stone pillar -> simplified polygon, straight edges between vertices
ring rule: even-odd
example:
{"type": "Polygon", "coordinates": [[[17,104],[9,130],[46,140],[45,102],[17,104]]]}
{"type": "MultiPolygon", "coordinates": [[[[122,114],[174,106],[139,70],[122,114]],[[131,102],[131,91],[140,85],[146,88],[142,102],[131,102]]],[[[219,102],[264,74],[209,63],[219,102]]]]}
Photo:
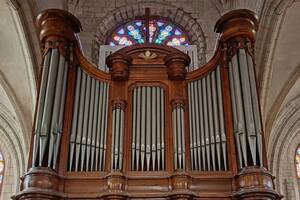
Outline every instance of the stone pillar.
{"type": "Polygon", "coordinates": [[[255,14],[249,10],[234,10],[222,16],[220,20],[216,23],[215,31],[221,34],[220,41],[223,50],[224,66],[228,74],[230,86],[231,102],[233,117],[233,129],[237,154],[238,167],[239,169],[235,177],[235,190],[232,195],[234,199],[260,199],[271,200],[280,199],[283,197],[275,191],[273,180],[274,178],[267,169],[266,165],[267,161],[265,151],[261,117],[256,84],[254,54],[254,46],[256,33],[258,26],[258,20],[255,14]]]}
{"type": "Polygon", "coordinates": [[[74,65],[73,54],[73,48],[76,44],[75,34],[79,32],[81,28],[80,22],[72,15],[66,11],[55,9],[50,9],[42,12],[37,18],[37,26],[40,32],[40,39],[43,55],[43,62],[40,75],[38,99],[37,103],[30,156],[29,163],[29,171],[23,176],[21,186],[21,192],[13,197],[13,199],[45,199],[49,200],[64,199],[64,194],[61,189],[63,180],[60,173],[60,156],[61,142],[63,137],[67,132],[66,125],[68,120],[63,121],[70,112],[66,112],[68,105],[71,101],[67,94],[68,86],[71,78],[70,73],[74,65]]]}

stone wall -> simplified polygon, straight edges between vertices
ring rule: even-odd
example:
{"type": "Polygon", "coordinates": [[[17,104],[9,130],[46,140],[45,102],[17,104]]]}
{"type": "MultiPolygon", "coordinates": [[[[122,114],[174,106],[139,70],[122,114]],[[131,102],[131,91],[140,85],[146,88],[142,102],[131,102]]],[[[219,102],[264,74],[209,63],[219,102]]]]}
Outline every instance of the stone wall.
{"type": "Polygon", "coordinates": [[[77,1],[69,1],[69,9],[81,22],[84,30],[80,33],[80,37],[83,49],[87,57],[94,63],[98,63],[98,57],[99,45],[105,44],[107,36],[119,25],[134,18],[136,16],[143,16],[146,8],[150,8],[151,15],[161,16],[181,26],[188,35],[191,40],[192,44],[197,45],[199,62],[200,64],[204,64],[213,55],[214,47],[217,37],[213,30],[214,25],[220,16],[219,12],[210,1],[200,0],[154,0],[150,1],[128,0],[121,0],[99,1],[95,0],[77,1]]]}

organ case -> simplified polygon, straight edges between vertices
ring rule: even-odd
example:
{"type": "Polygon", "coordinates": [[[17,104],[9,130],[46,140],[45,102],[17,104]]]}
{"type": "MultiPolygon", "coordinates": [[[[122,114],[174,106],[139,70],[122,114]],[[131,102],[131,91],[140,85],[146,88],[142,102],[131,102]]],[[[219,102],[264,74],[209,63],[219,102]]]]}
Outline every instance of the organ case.
{"type": "Polygon", "coordinates": [[[108,57],[106,62],[110,70],[106,72],[99,70],[84,58],[76,35],[81,29],[79,21],[72,15],[62,10],[50,9],[41,13],[38,18],[40,37],[44,52],[39,93],[28,173],[22,179],[21,192],[12,198],[17,199],[191,199],[280,199],[281,197],[274,189],[272,176],[267,170],[262,128],[255,79],[253,49],[258,22],[253,12],[246,10],[236,10],[224,15],[216,24],[216,32],[220,33],[218,44],[214,57],[205,65],[193,70],[188,70],[190,59],[187,55],[172,47],[147,44],[130,46],[119,50],[108,57]]]}

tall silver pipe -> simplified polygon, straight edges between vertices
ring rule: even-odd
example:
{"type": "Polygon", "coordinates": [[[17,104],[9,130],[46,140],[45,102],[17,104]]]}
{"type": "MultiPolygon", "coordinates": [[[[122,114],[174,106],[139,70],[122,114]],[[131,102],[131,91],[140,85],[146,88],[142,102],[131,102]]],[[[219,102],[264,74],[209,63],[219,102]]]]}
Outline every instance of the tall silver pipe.
{"type": "Polygon", "coordinates": [[[104,132],[103,130],[104,138],[104,144],[103,157],[102,168],[101,168],[103,172],[104,168],[106,159],[105,160],[106,156],[107,142],[107,133],[108,119],[107,121],[108,117],[108,109],[109,93],[109,84],[107,83],[105,83],[105,91],[104,95],[105,99],[104,108],[105,110],[104,115],[105,113],[104,120],[104,127],[103,125],[104,132]]]}
{"type": "Polygon", "coordinates": [[[83,125],[81,143],[81,171],[85,170],[84,169],[84,162],[86,159],[86,155],[87,139],[88,123],[89,119],[89,115],[90,97],[91,81],[91,77],[88,75],[87,74],[86,88],[85,99],[84,110],[83,125]]]}
{"type": "Polygon", "coordinates": [[[174,166],[175,170],[179,168],[178,163],[179,163],[178,160],[179,155],[178,154],[178,148],[179,148],[177,144],[177,134],[178,136],[177,129],[177,108],[173,108],[172,112],[172,116],[173,132],[173,137],[174,153],[174,166]]]}
{"type": "Polygon", "coordinates": [[[241,86],[240,75],[239,71],[238,58],[236,54],[232,59],[233,75],[233,80],[235,88],[236,96],[236,103],[237,117],[238,133],[242,149],[242,154],[245,165],[246,167],[248,162],[247,155],[247,143],[245,125],[244,112],[243,107],[241,86]]]}
{"type": "Polygon", "coordinates": [[[74,153],[76,134],[77,130],[76,130],[78,122],[78,116],[79,104],[80,88],[82,76],[82,72],[80,68],[78,66],[77,73],[76,82],[75,95],[75,99],[74,106],[73,111],[74,109],[73,115],[71,132],[70,141],[70,146],[69,165],[69,171],[73,170],[72,169],[74,159],[74,153]]]}
{"type": "Polygon", "coordinates": [[[242,89],[244,107],[245,119],[245,123],[247,131],[248,141],[250,149],[250,152],[255,166],[256,164],[256,134],[254,121],[252,103],[252,99],[248,69],[246,54],[245,49],[239,49],[239,64],[241,77],[242,89]]]}
{"type": "Polygon", "coordinates": [[[197,111],[201,114],[199,114],[200,124],[200,143],[198,144],[198,148],[199,166],[202,166],[201,170],[205,170],[207,169],[206,164],[206,156],[205,134],[204,115],[204,107],[203,102],[204,104],[204,98],[205,92],[203,89],[201,80],[198,80],[197,83],[199,98],[199,111],[197,111]],[[200,149],[201,151],[201,160],[200,157],[200,149]]]}
{"type": "Polygon", "coordinates": [[[99,81],[95,80],[94,81],[94,90],[92,90],[92,93],[94,93],[94,106],[95,106],[92,112],[93,112],[93,119],[91,120],[92,122],[92,128],[91,145],[91,158],[90,171],[93,171],[94,169],[97,171],[97,169],[95,169],[95,151],[97,151],[96,148],[96,142],[97,138],[96,137],[97,129],[97,125],[98,117],[97,113],[99,109],[99,103],[98,105],[99,99],[99,81]]]}
{"type": "Polygon", "coordinates": [[[250,82],[252,99],[253,107],[253,109],[255,124],[257,136],[258,150],[259,159],[260,163],[260,166],[262,166],[262,160],[263,162],[262,153],[262,133],[261,118],[260,114],[258,98],[257,94],[256,81],[253,63],[251,56],[248,54],[247,53],[247,58],[249,78],[250,82]]]}
{"type": "Polygon", "coordinates": [[[111,159],[111,163],[112,161],[111,166],[112,170],[116,169],[115,166],[116,165],[115,162],[116,164],[115,157],[115,151],[116,145],[115,147],[116,129],[116,110],[117,109],[113,108],[112,115],[112,146],[111,159]]]}
{"type": "Polygon", "coordinates": [[[60,104],[62,92],[62,88],[64,72],[65,63],[65,59],[63,55],[60,55],[59,58],[58,70],[57,75],[55,86],[55,90],[53,98],[54,98],[53,106],[52,111],[52,115],[50,131],[49,137],[50,135],[48,154],[48,167],[51,167],[51,164],[53,160],[54,147],[55,139],[56,141],[56,136],[59,130],[58,129],[58,120],[60,108],[60,104]]]}
{"type": "Polygon", "coordinates": [[[51,58],[51,49],[49,49],[47,54],[45,56],[43,64],[43,69],[41,83],[40,89],[40,93],[39,100],[37,106],[37,111],[35,127],[34,143],[33,147],[33,151],[32,166],[34,166],[36,165],[37,157],[39,146],[40,135],[41,129],[41,123],[45,101],[46,89],[49,71],[49,67],[51,58]]]}
{"type": "Polygon", "coordinates": [[[182,168],[185,169],[186,165],[186,156],[185,151],[186,153],[185,146],[185,133],[184,118],[184,111],[183,107],[180,107],[179,112],[180,110],[180,115],[181,123],[180,121],[181,127],[181,137],[182,145],[181,143],[182,149],[182,168]]]}
{"type": "Polygon", "coordinates": [[[155,171],[156,161],[156,131],[156,116],[157,118],[156,107],[157,104],[156,99],[156,95],[158,87],[152,87],[151,100],[151,124],[152,122],[151,131],[151,137],[152,135],[151,142],[151,148],[152,156],[151,154],[152,160],[152,170],[155,171]]]}
{"type": "Polygon", "coordinates": [[[176,134],[177,133],[178,150],[178,156],[179,164],[178,168],[183,169],[183,156],[182,141],[181,134],[182,136],[181,127],[181,118],[180,107],[178,107],[180,106],[176,107],[176,118],[177,130],[176,134]]]}
{"type": "Polygon", "coordinates": [[[226,145],[226,140],[224,120],[223,102],[223,98],[221,86],[221,79],[220,70],[220,66],[218,66],[216,70],[216,79],[218,102],[219,113],[220,131],[221,137],[222,151],[223,157],[224,169],[227,170],[227,159],[226,152],[227,154],[226,145]]]}
{"type": "Polygon", "coordinates": [[[211,85],[210,74],[205,77],[206,78],[207,86],[207,94],[208,112],[209,129],[210,145],[212,160],[212,168],[214,172],[216,170],[215,155],[215,144],[214,127],[213,118],[212,101],[212,92],[211,85]]]}
{"type": "MultiPolygon", "coordinates": [[[[104,88],[104,84],[103,82],[99,82],[99,90],[96,92],[99,93],[99,100],[97,104],[98,104],[97,117],[98,115],[96,130],[96,144],[95,163],[95,168],[98,172],[99,168],[101,171],[101,164],[98,164],[102,162],[101,159],[101,155],[103,151],[103,149],[101,145],[101,135],[102,137],[101,128],[102,117],[103,101],[104,88]]],[[[112,118],[113,124],[115,119],[115,118],[114,117],[112,118]]],[[[112,131],[112,135],[114,136],[114,131],[112,131]]],[[[114,149],[113,148],[112,151],[112,155],[114,151],[114,149]]],[[[115,140],[112,140],[112,144],[114,141],[115,140]]],[[[114,130],[114,125],[112,127],[114,130]]],[[[113,162],[113,159],[110,161],[113,162]]],[[[114,114],[114,111],[113,112],[114,114]]]]}
{"type": "Polygon", "coordinates": [[[123,148],[124,132],[124,111],[120,108],[119,107],[120,113],[120,138],[119,153],[119,168],[117,169],[121,170],[122,169],[123,161],[123,148]]]}
{"type": "Polygon", "coordinates": [[[39,164],[41,167],[44,156],[46,148],[50,130],[52,112],[54,97],[55,87],[57,75],[59,59],[59,53],[57,48],[52,50],[52,55],[50,61],[50,65],[49,74],[47,82],[45,100],[45,105],[43,111],[43,115],[41,124],[42,128],[40,140],[40,157],[39,164]]]}
{"type": "Polygon", "coordinates": [[[116,118],[115,125],[115,141],[114,148],[115,146],[114,152],[115,156],[114,154],[114,169],[116,170],[120,168],[118,168],[119,164],[118,166],[119,159],[120,143],[120,129],[121,121],[120,123],[121,115],[121,110],[118,106],[115,110],[116,114],[115,120],[116,118]]]}
{"type": "Polygon", "coordinates": [[[161,122],[160,128],[161,126],[161,146],[162,162],[162,168],[164,171],[165,167],[165,131],[164,127],[165,117],[164,96],[165,96],[164,93],[164,89],[162,88],[160,88],[160,94],[161,92],[160,96],[161,100],[160,98],[161,105],[160,103],[161,107],[160,105],[161,111],[161,120],[160,124],[161,122]]]}
{"type": "Polygon", "coordinates": [[[156,103],[157,101],[156,107],[157,119],[156,123],[157,125],[156,129],[157,147],[157,160],[158,170],[159,170],[163,169],[161,167],[162,160],[161,162],[161,125],[162,117],[160,107],[164,102],[161,102],[160,93],[160,89],[158,86],[156,94],[156,103]]]}
{"type": "Polygon", "coordinates": [[[229,62],[229,75],[230,83],[231,99],[232,103],[233,119],[233,126],[236,144],[237,146],[238,157],[239,162],[239,166],[242,167],[243,165],[242,151],[241,146],[238,129],[237,111],[236,97],[236,93],[234,84],[233,71],[233,67],[231,62],[229,62]]]}
{"type": "Polygon", "coordinates": [[[150,170],[150,166],[151,150],[151,115],[151,87],[148,86],[146,89],[146,116],[145,120],[146,126],[146,168],[148,172],[150,170]]]}
{"type": "Polygon", "coordinates": [[[201,132],[203,129],[203,125],[202,118],[203,120],[202,111],[204,110],[200,110],[200,107],[202,103],[202,96],[201,92],[202,92],[201,88],[201,84],[198,83],[202,81],[198,81],[200,80],[194,82],[195,97],[195,108],[196,126],[196,131],[195,135],[196,149],[195,149],[197,156],[197,170],[202,170],[202,164],[204,163],[201,163],[201,132]]]}
{"type": "Polygon", "coordinates": [[[137,126],[136,131],[137,129],[136,142],[136,166],[135,166],[137,171],[139,170],[140,156],[140,146],[141,130],[141,98],[141,87],[138,87],[136,88],[137,92],[137,105],[136,103],[137,111],[137,126]]]}
{"type": "Polygon", "coordinates": [[[107,88],[107,84],[103,82],[102,83],[102,90],[100,94],[101,95],[100,100],[101,98],[100,102],[99,107],[100,105],[99,114],[99,130],[100,138],[98,138],[100,144],[99,163],[99,170],[102,171],[103,169],[104,155],[103,157],[105,146],[105,141],[104,141],[106,133],[105,135],[106,128],[105,130],[106,123],[105,122],[106,118],[105,114],[106,108],[106,102],[107,88]]]}
{"type": "Polygon", "coordinates": [[[208,108],[207,95],[206,78],[202,78],[202,88],[203,96],[204,118],[204,123],[205,141],[205,148],[206,156],[207,166],[207,170],[211,170],[211,166],[210,159],[211,161],[210,146],[210,141],[209,128],[209,124],[208,120],[209,116],[208,115],[208,111],[207,106],[208,108]]]}
{"type": "Polygon", "coordinates": [[[217,158],[218,170],[222,169],[221,168],[221,141],[219,124],[219,120],[220,114],[218,109],[217,98],[216,78],[216,71],[212,71],[211,74],[211,81],[212,97],[213,119],[215,138],[215,142],[217,154],[217,158]]]}
{"type": "Polygon", "coordinates": [[[90,97],[89,114],[87,132],[87,142],[86,147],[87,145],[86,156],[86,171],[88,171],[91,166],[90,159],[91,151],[92,137],[92,133],[94,113],[95,108],[94,103],[95,105],[95,79],[91,77],[91,86],[90,97]]]}
{"type": "Polygon", "coordinates": [[[63,130],[63,123],[65,103],[66,96],[67,82],[68,72],[69,62],[67,61],[66,60],[64,68],[62,85],[61,94],[59,113],[57,124],[58,129],[57,136],[55,144],[53,160],[53,169],[56,169],[56,163],[57,161],[59,148],[63,130]]]}
{"type": "Polygon", "coordinates": [[[82,82],[80,90],[80,96],[79,111],[78,120],[77,131],[76,140],[76,144],[75,151],[76,149],[75,167],[75,171],[78,171],[79,165],[79,158],[80,154],[81,142],[83,122],[84,106],[85,102],[85,98],[86,82],[87,76],[85,72],[82,72],[82,77],[81,82],[82,82]]]}
{"type": "Polygon", "coordinates": [[[193,125],[192,121],[193,117],[192,113],[193,109],[192,102],[193,102],[192,97],[192,91],[191,87],[192,83],[191,81],[189,84],[188,82],[188,97],[189,113],[189,118],[190,136],[190,143],[191,165],[192,170],[196,170],[197,169],[196,164],[196,160],[194,158],[194,141],[193,136],[194,132],[193,129],[193,125]]]}
{"type": "Polygon", "coordinates": [[[193,118],[192,123],[193,121],[193,133],[194,147],[195,163],[195,167],[198,171],[199,169],[199,156],[198,151],[199,147],[198,146],[199,136],[200,132],[199,125],[199,115],[198,111],[199,107],[199,96],[197,87],[197,83],[198,82],[194,81],[192,83],[193,88],[192,86],[193,105],[193,108],[192,112],[193,118]]]}
{"type": "Polygon", "coordinates": [[[136,114],[137,110],[137,88],[134,88],[133,91],[133,98],[132,115],[132,137],[131,154],[132,152],[131,159],[131,167],[133,171],[135,169],[134,164],[135,166],[135,154],[136,148],[135,150],[136,138],[136,126],[137,116],[136,118],[137,112],[136,114]]]}
{"type": "Polygon", "coordinates": [[[144,171],[145,151],[145,146],[146,140],[145,136],[146,128],[145,124],[146,114],[146,87],[142,87],[142,91],[141,96],[142,96],[141,101],[141,133],[141,170],[144,171]]]}

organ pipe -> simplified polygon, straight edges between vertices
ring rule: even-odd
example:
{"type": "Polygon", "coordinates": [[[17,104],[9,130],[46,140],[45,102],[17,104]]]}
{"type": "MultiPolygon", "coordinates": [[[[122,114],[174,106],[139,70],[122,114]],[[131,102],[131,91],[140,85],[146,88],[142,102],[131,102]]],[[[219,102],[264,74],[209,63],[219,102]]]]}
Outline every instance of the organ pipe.
{"type": "Polygon", "coordinates": [[[164,113],[164,95],[163,88],[154,86],[138,86],[133,89],[132,96],[133,101],[132,108],[132,123],[131,125],[132,129],[131,150],[132,148],[131,159],[131,169],[134,171],[155,171],[164,170],[164,162],[165,164],[164,155],[164,113]]]}
{"type": "Polygon", "coordinates": [[[174,155],[174,166],[175,170],[180,169],[185,169],[185,146],[184,127],[184,113],[183,104],[176,102],[173,108],[172,114],[173,128],[173,135],[174,155]]]}
{"type": "Polygon", "coordinates": [[[222,92],[221,87],[220,66],[217,66],[214,70],[198,80],[192,81],[188,83],[189,120],[190,124],[190,134],[191,162],[192,170],[197,171],[219,171],[228,170],[226,143],[226,135],[225,131],[222,92]]]}
{"type": "Polygon", "coordinates": [[[261,122],[259,110],[255,80],[255,75],[253,67],[253,63],[252,59],[247,50],[247,45],[245,45],[241,42],[234,55],[229,63],[229,70],[231,89],[233,115],[234,129],[237,147],[239,158],[239,166],[240,168],[251,165],[262,165],[262,151],[261,122]]]}
{"type": "Polygon", "coordinates": [[[108,95],[109,87],[108,83],[96,80],[87,74],[78,66],[77,73],[75,91],[75,96],[70,141],[68,171],[103,171],[104,169],[105,162],[104,155],[105,157],[107,126],[108,104],[108,95]]]}
{"type": "Polygon", "coordinates": [[[47,50],[45,54],[43,68],[40,91],[40,95],[37,104],[37,112],[33,145],[33,153],[32,162],[33,166],[46,166],[55,169],[57,168],[57,160],[61,137],[63,124],[63,117],[65,101],[67,80],[68,76],[67,72],[69,67],[69,63],[65,55],[61,53],[57,47],[60,42],[55,42],[55,45],[47,50]]]}

